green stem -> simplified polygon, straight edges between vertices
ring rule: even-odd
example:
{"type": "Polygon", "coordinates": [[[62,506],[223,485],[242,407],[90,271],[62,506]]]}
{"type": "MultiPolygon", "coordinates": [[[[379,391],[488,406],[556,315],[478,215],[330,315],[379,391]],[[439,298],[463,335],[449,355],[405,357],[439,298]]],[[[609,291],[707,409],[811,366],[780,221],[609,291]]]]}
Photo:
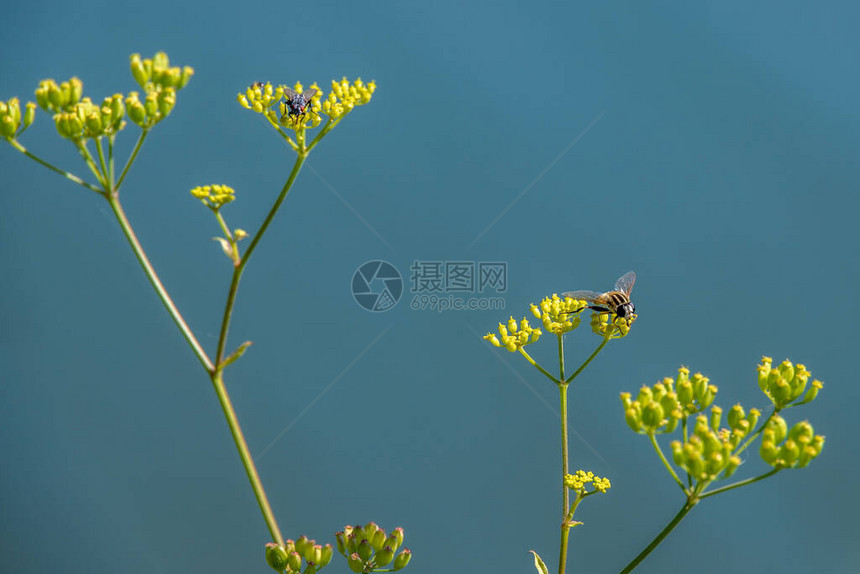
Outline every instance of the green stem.
{"type": "Polygon", "coordinates": [[[567,517],[569,509],[569,490],[564,482],[564,478],[569,472],[568,431],[568,423],[567,384],[558,384],[560,395],[561,427],[562,453],[562,477],[563,499],[563,511],[562,516],[565,517],[561,526],[561,533],[559,563],[559,574],[564,574],[566,566],[566,560],[568,548],[569,536],[569,527],[567,517]]]}
{"type": "Polygon", "coordinates": [[[257,470],[239,423],[231,401],[225,387],[220,369],[212,374],[211,379],[238,451],[255,494],[257,500],[273,540],[279,545],[283,545],[283,538],[263,487],[257,470]]]}
{"type": "Polygon", "coordinates": [[[119,178],[116,182],[115,187],[118,190],[122,184],[132,164],[135,160],[138,153],[148,133],[148,130],[144,129],[141,133],[131,154],[119,178]]]}
{"type": "Polygon", "coordinates": [[[170,315],[205,369],[210,373],[214,372],[214,366],[167,292],[160,280],[134,232],[120,203],[118,196],[114,193],[105,196],[138,260],[153,287],[170,315]]]}
{"type": "Polygon", "coordinates": [[[238,262],[234,266],[234,270],[225,307],[216,355],[216,365],[220,365],[224,357],[227,336],[240,280],[245,267],[248,261],[294,183],[307,156],[299,154],[288,178],[279,195],[259,229],[255,234],[249,246],[238,262]]]}
{"type": "Polygon", "coordinates": [[[108,190],[110,187],[104,179],[97,166],[93,157],[84,140],[79,140],[73,142],[87,165],[93,174],[100,183],[104,189],[108,190]]]}
{"type": "Polygon", "coordinates": [[[780,468],[774,468],[774,469],[762,475],[741,481],[707,492],[698,497],[702,499],[743,486],[757,482],[773,475],[783,469],[780,468]]]}
{"type": "Polygon", "coordinates": [[[95,139],[95,143],[99,159],[100,171],[102,175],[101,179],[105,182],[105,188],[112,189],[112,183],[110,179],[104,152],[103,148],[101,144],[101,137],[95,139]]]}
{"type": "Polygon", "coordinates": [[[662,462],[681,489],[686,493],[689,493],[682,482],[677,475],[671,465],[666,458],[655,437],[654,433],[648,433],[649,439],[662,462]]]}
{"type": "Polygon", "coordinates": [[[555,377],[538,364],[521,346],[518,350],[531,365],[532,365],[548,378],[558,385],[562,384],[560,380],[555,377]]]}
{"type": "Polygon", "coordinates": [[[696,498],[686,500],[684,505],[668,524],[642,552],[638,555],[622,570],[620,574],[628,574],[646,558],[666,537],[673,530],[698,502],[696,498]]]}
{"type": "Polygon", "coordinates": [[[16,140],[11,140],[10,143],[13,147],[22,153],[26,156],[52,171],[84,187],[103,196],[105,192],[101,189],[83,180],[77,176],[54,166],[41,158],[30,152],[16,140]]]}
{"type": "Polygon", "coordinates": [[[600,344],[595,350],[577,370],[566,380],[564,381],[567,385],[574,380],[584,369],[602,350],[610,340],[610,338],[604,338],[600,344]]]}

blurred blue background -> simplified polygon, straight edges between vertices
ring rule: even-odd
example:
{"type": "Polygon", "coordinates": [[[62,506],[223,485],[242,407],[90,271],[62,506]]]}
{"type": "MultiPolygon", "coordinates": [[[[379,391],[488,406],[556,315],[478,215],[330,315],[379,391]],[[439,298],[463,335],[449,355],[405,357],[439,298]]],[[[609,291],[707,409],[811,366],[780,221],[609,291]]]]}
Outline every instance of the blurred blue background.
{"type": "MultiPolygon", "coordinates": [[[[223,211],[232,226],[255,230],[292,167],[294,155],[260,117],[236,105],[236,93],[254,81],[321,83],[346,75],[379,83],[373,102],[350,115],[314,152],[244,276],[231,334],[231,348],[250,338],[255,344],[227,373],[229,390],[257,462],[285,536],[331,541],[344,524],[374,520],[387,529],[403,525],[414,559],[407,572],[532,572],[531,548],[557,568],[560,464],[556,388],[518,356],[490,346],[479,337],[548,294],[575,289],[607,290],[629,268],[640,276],[633,294],[640,316],[629,338],[611,344],[571,389],[572,465],[612,478],[613,490],[582,505],[571,541],[569,572],[617,572],[649,542],[682,504],[682,497],[643,437],[625,427],[618,396],[689,366],[720,387],[717,404],[767,408],[754,377],[761,354],[804,363],[826,386],[816,403],[785,413],[791,423],[807,417],[828,443],[815,464],[703,502],[641,567],[640,572],[844,572],[860,570],[857,517],[857,376],[847,355],[857,349],[859,127],[858,5],[848,2],[681,2],[521,3],[281,2],[246,5],[206,2],[48,2],[6,4],[0,27],[0,97],[30,99],[39,79],[79,76],[92,99],[135,89],[127,56],[167,51],[173,63],[197,70],[169,119],[153,130],[122,190],[124,206],[168,289],[207,349],[214,349],[231,267],[211,238],[219,233],[211,214],[187,193],[195,185],[220,182],[236,187],[238,199],[223,211]],[[509,265],[504,311],[412,311],[409,267],[415,261],[503,261],[509,265]],[[404,276],[406,291],[395,309],[375,314],[358,307],[349,290],[354,270],[375,258],[391,262],[404,276]]],[[[147,283],[103,200],[2,146],[0,210],[2,400],[0,404],[0,551],[5,572],[267,572],[262,553],[268,534],[207,378],[147,283]]],[[[21,143],[63,168],[86,175],[73,147],[57,137],[50,117],[41,112],[21,143]]],[[[567,337],[568,365],[578,364],[599,342],[585,327],[567,337]]],[[[529,350],[551,368],[556,347],[549,337],[529,350]]],[[[139,131],[132,125],[120,136],[119,157],[128,155],[139,131]]],[[[752,450],[738,478],[765,471],[752,450]]],[[[325,571],[347,572],[342,560],[325,571]]]]}

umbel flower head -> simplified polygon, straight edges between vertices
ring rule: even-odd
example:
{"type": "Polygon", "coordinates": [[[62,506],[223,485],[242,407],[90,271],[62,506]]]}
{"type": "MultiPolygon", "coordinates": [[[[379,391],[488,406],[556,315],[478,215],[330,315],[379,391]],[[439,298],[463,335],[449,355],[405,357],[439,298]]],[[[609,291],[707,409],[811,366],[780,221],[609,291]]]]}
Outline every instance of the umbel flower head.
{"type": "Polygon", "coordinates": [[[271,542],[266,545],[266,562],[276,571],[291,574],[297,574],[302,571],[303,560],[306,564],[305,573],[315,572],[329,564],[333,555],[333,548],[331,544],[319,545],[315,541],[303,536],[296,541],[288,540],[281,546],[271,542]]]}
{"type": "Polygon", "coordinates": [[[323,91],[316,83],[312,83],[306,91],[301,83],[297,83],[291,88],[285,85],[274,86],[270,83],[255,82],[242,93],[237,96],[238,102],[247,109],[262,114],[275,126],[279,126],[298,131],[318,126],[322,120],[320,114],[326,114],[329,123],[336,123],[356,107],[370,102],[377,85],[372,81],[366,84],[360,78],[351,83],[344,77],[340,82],[332,80],[332,91],[325,98],[323,91]]]}
{"type": "Polygon", "coordinates": [[[411,559],[411,552],[408,548],[404,548],[397,554],[398,549],[402,546],[405,536],[404,530],[398,526],[389,535],[375,523],[371,522],[363,526],[345,526],[344,530],[336,533],[337,549],[347,560],[349,568],[354,572],[361,573],[384,568],[396,571],[406,567],[411,559]]]}
{"type": "Polygon", "coordinates": [[[534,316],[541,321],[545,329],[553,334],[560,335],[573,330],[578,327],[581,321],[581,313],[587,306],[587,302],[567,297],[563,299],[554,293],[551,297],[544,298],[539,305],[532,304],[530,308],[534,316]]]}
{"type": "Polygon", "coordinates": [[[681,366],[675,379],[667,377],[651,386],[643,385],[636,399],[632,400],[630,393],[624,393],[620,395],[625,412],[625,421],[636,432],[641,434],[672,433],[681,419],[704,410],[711,405],[718,390],[716,386],[709,383],[709,379],[698,372],[690,378],[688,368],[681,366]]]}
{"type": "Polygon", "coordinates": [[[761,364],[757,366],[758,374],[758,382],[761,389],[773,403],[776,409],[780,410],[788,406],[793,406],[810,402],[815,399],[823,385],[822,381],[814,380],[807,390],[807,384],[811,374],[803,364],[794,365],[787,359],[774,369],[771,357],[763,356],[761,364]]]}
{"type": "Polygon", "coordinates": [[[499,322],[499,330],[501,341],[494,333],[489,333],[483,337],[497,347],[504,347],[511,352],[515,352],[524,346],[533,343],[537,341],[542,333],[541,329],[531,327],[527,319],[523,318],[518,325],[516,321],[511,317],[506,325],[499,322]]]}
{"type": "Polygon", "coordinates": [[[590,471],[579,470],[572,474],[566,474],[564,478],[564,482],[567,487],[575,492],[578,497],[581,497],[598,492],[605,493],[611,486],[609,478],[600,478],[590,471]],[[593,491],[588,491],[586,487],[590,482],[593,486],[593,491]]]}
{"type": "Polygon", "coordinates": [[[190,191],[191,195],[201,200],[202,203],[214,211],[217,211],[221,207],[235,199],[235,190],[229,186],[217,184],[209,185],[195,187],[190,191]]]}
{"type": "Polygon", "coordinates": [[[32,124],[35,116],[36,103],[28,102],[25,107],[25,111],[22,117],[19,99],[14,97],[5,102],[0,101],[0,134],[5,139],[10,141],[14,139],[28,127],[32,124]]]}
{"type": "Polygon", "coordinates": [[[776,468],[801,468],[806,466],[821,453],[826,438],[821,435],[815,435],[812,425],[807,421],[802,421],[796,424],[789,430],[786,421],[778,414],[772,417],[767,423],[762,434],[762,442],[760,448],[760,456],[768,464],[776,468]]]}
{"type": "Polygon", "coordinates": [[[722,472],[725,478],[731,476],[741,463],[740,457],[733,453],[747,434],[746,425],[742,428],[724,429],[719,428],[722,409],[715,405],[711,410],[711,417],[701,414],[697,418],[691,435],[684,441],[672,441],[671,446],[674,462],[698,481],[708,481],[716,479],[722,472]]]}

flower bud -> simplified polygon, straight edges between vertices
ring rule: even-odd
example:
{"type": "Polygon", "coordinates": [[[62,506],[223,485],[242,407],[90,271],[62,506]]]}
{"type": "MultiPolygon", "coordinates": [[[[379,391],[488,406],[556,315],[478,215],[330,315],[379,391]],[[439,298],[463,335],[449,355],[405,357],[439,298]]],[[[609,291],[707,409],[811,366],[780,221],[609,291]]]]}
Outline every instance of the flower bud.
{"type": "Polygon", "coordinates": [[[302,563],[302,558],[300,554],[294,550],[289,553],[288,560],[288,564],[290,569],[298,573],[301,569],[302,563]]]}
{"type": "Polygon", "coordinates": [[[386,546],[376,552],[374,561],[377,567],[383,567],[389,564],[394,558],[394,551],[390,546],[386,546]]]}
{"type": "Polygon", "coordinates": [[[396,558],[393,565],[393,570],[397,571],[407,566],[411,560],[411,551],[405,547],[404,549],[396,558]]]}
{"type": "Polygon", "coordinates": [[[331,544],[327,544],[321,548],[320,555],[316,561],[318,568],[322,568],[330,563],[333,556],[333,548],[331,544]]]}
{"type": "Polygon", "coordinates": [[[373,553],[373,547],[367,539],[363,539],[357,546],[357,553],[364,561],[368,561],[372,557],[373,553]]]}
{"type": "Polygon", "coordinates": [[[356,573],[360,573],[363,572],[365,563],[357,553],[352,553],[348,558],[348,565],[351,570],[356,573]]]}
{"type": "Polygon", "coordinates": [[[267,543],[265,555],[266,561],[271,568],[277,571],[282,571],[287,568],[288,560],[288,555],[284,548],[274,543],[267,543]]]}
{"type": "Polygon", "coordinates": [[[721,424],[722,408],[716,405],[711,408],[710,427],[715,432],[719,431],[720,425],[721,424]]]}
{"type": "Polygon", "coordinates": [[[738,429],[742,421],[745,423],[745,412],[743,408],[740,404],[735,404],[730,410],[727,416],[727,420],[728,424],[731,429],[738,429]]]}

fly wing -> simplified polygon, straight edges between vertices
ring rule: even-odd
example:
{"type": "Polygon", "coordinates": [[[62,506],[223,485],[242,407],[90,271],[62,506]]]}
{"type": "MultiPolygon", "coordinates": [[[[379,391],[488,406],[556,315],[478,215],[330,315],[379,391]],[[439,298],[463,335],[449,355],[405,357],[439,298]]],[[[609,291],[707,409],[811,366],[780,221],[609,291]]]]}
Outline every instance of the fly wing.
{"type": "Polygon", "coordinates": [[[313,88],[302,92],[302,94],[306,102],[311,102],[309,101],[313,98],[317,91],[317,89],[313,88]]]}
{"type": "Polygon", "coordinates": [[[616,282],[615,286],[615,290],[623,293],[629,297],[635,283],[636,279],[636,272],[630,271],[619,278],[616,282]]]}
{"type": "Polygon", "coordinates": [[[598,302],[599,298],[604,294],[593,291],[587,290],[577,290],[579,291],[574,291],[563,293],[563,297],[569,297],[573,299],[580,300],[585,300],[592,303],[598,302]]]}
{"type": "Polygon", "coordinates": [[[298,96],[298,93],[292,89],[288,87],[284,86],[283,90],[285,95],[287,99],[291,100],[297,96],[298,96]]]}

